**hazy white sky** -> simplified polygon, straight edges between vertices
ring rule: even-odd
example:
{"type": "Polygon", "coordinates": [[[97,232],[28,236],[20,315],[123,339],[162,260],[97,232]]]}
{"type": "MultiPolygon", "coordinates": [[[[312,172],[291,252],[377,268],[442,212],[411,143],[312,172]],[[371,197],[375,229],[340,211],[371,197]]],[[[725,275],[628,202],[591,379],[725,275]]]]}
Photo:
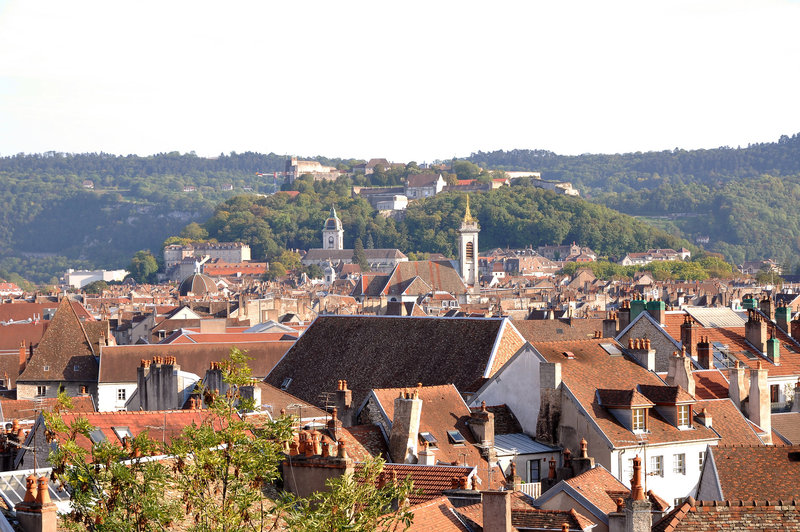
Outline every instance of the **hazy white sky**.
{"type": "Polygon", "coordinates": [[[513,2],[428,1],[423,2],[239,1],[0,0],[0,154],[47,151],[132,153],[145,154],[176,150],[210,156],[233,150],[421,161],[467,155],[472,151],[516,148],[549,149],[560,153],[611,152],[746,145],[800,132],[800,1],[755,1],[513,2]]]}

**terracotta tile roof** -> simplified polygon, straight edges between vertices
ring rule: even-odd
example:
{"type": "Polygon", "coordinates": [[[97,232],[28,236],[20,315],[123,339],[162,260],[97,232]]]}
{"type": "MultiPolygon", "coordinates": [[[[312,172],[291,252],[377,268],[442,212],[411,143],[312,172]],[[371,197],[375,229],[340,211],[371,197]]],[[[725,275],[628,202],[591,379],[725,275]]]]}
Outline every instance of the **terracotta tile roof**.
{"type": "Polygon", "coordinates": [[[55,309],[59,304],[55,302],[35,303],[26,301],[18,302],[13,300],[9,303],[0,303],[0,321],[6,322],[11,321],[18,321],[32,319],[37,316],[41,319],[47,309],[55,309]]]}
{"type": "MultiPolygon", "coordinates": [[[[800,349],[794,341],[776,326],[775,331],[776,337],[780,342],[780,365],[775,365],[746,341],[745,336],[745,327],[703,327],[698,322],[697,336],[707,336],[710,343],[718,343],[729,347],[728,352],[746,368],[755,369],[759,360],[767,370],[770,377],[785,376],[800,376],[800,349]]],[[[680,326],[686,313],[667,313],[665,327],[668,333],[676,340],[680,341],[680,326]]]]}
{"type": "MultiPolygon", "coordinates": [[[[336,390],[338,380],[345,379],[352,392],[353,404],[358,408],[371,388],[414,386],[420,382],[427,386],[453,383],[461,393],[471,391],[475,383],[487,373],[493,352],[504,321],[500,319],[364,316],[345,316],[325,315],[317,318],[267,377],[266,382],[279,387],[288,378],[292,379],[287,391],[312,404],[320,402],[319,394],[336,390]]],[[[516,335],[506,327],[503,334],[516,335]]]]}
{"type": "Polygon", "coordinates": [[[434,531],[473,532],[465,526],[455,514],[453,506],[447,497],[439,497],[429,501],[414,505],[407,509],[413,514],[413,523],[407,528],[400,524],[390,528],[382,529],[393,532],[404,530],[412,532],[425,532],[434,531]]]}
{"type": "Polygon", "coordinates": [[[652,532],[714,532],[724,530],[734,530],[738,532],[795,531],[800,530],[800,511],[794,502],[785,501],[782,505],[777,501],[757,501],[755,506],[752,501],[742,503],[738,501],[722,502],[696,502],[690,498],[653,525],[652,532]]]}
{"type": "MultiPolygon", "coordinates": [[[[4,398],[0,400],[0,420],[6,422],[15,419],[34,419],[38,416],[37,412],[46,411],[52,411],[58,402],[58,398],[26,399],[6,399],[4,398]]],[[[95,408],[92,397],[86,396],[71,397],[71,401],[73,406],[72,412],[81,413],[94,412],[95,408]]]]}
{"type": "MultiPolygon", "coordinates": [[[[532,344],[547,361],[561,363],[562,382],[576,398],[584,409],[591,415],[603,432],[616,447],[634,447],[636,438],[634,434],[617,420],[606,408],[596,401],[596,389],[632,390],[639,385],[666,386],[657,376],[623,355],[611,356],[599,344],[611,343],[621,347],[612,340],[607,338],[580,341],[548,342],[537,342],[532,344]],[[569,359],[563,356],[563,351],[571,351],[575,358],[569,359]]],[[[648,432],[643,436],[651,443],[662,443],[684,441],[714,441],[719,438],[712,429],[697,425],[691,430],[681,430],[669,423],[659,415],[655,408],[649,410],[648,432]]]]}
{"type": "MultiPolygon", "coordinates": [[[[127,428],[134,437],[146,431],[153,440],[162,440],[168,443],[175,437],[181,434],[184,428],[193,424],[201,425],[209,416],[209,412],[205,410],[174,410],[172,411],[131,411],[70,413],[62,414],[62,418],[68,425],[81,416],[85,418],[92,426],[101,431],[104,436],[109,442],[122,446],[122,441],[113,428],[127,428]]],[[[91,441],[80,435],[75,441],[83,448],[89,450],[92,446],[91,441]]],[[[58,435],[62,440],[65,435],[58,435]]]]}
{"type": "Polygon", "coordinates": [[[586,318],[582,319],[527,320],[512,320],[513,324],[528,342],[546,341],[581,340],[593,338],[596,331],[603,331],[603,319],[586,318]]]}
{"type": "Polygon", "coordinates": [[[316,407],[290,394],[264,382],[258,382],[257,385],[261,391],[261,399],[262,409],[269,411],[274,418],[280,416],[281,411],[285,410],[287,414],[300,417],[304,419],[311,418],[320,418],[325,419],[330,417],[330,414],[324,410],[316,407]],[[270,408],[264,408],[266,404],[270,408]]]}
{"type": "MultiPolygon", "coordinates": [[[[561,532],[563,523],[568,523],[570,531],[587,530],[593,527],[595,523],[573,510],[543,510],[535,508],[517,508],[512,503],[511,519],[513,527],[536,530],[561,532]]],[[[456,512],[462,516],[474,530],[484,530],[482,502],[470,505],[456,508],[456,512]]]]}
{"type": "Polygon", "coordinates": [[[182,371],[187,371],[202,377],[212,362],[217,362],[227,359],[231,348],[235,346],[245,351],[250,359],[248,363],[253,377],[262,378],[267,375],[274,366],[294,343],[292,340],[272,342],[198,344],[172,344],[107,346],[102,348],[101,352],[99,372],[99,383],[112,383],[135,382],[137,378],[137,370],[142,359],[148,360],[155,356],[174,356],[182,371]]]}
{"type": "Polygon", "coordinates": [[[711,369],[709,370],[694,370],[693,375],[695,382],[695,399],[723,399],[728,397],[728,382],[724,374],[719,369],[711,369]]]}
{"type": "Polygon", "coordinates": [[[457,295],[466,294],[467,289],[451,261],[413,261],[401,262],[396,265],[385,285],[382,289],[381,294],[388,295],[402,293],[407,283],[417,278],[425,283],[430,288],[422,291],[445,291],[457,295]]]}
{"type": "Polygon", "coordinates": [[[638,385],[638,391],[655,404],[673,404],[695,402],[694,398],[680,386],[668,386],[638,385]]]}
{"type": "Polygon", "coordinates": [[[705,409],[712,417],[712,427],[722,437],[718,444],[725,445],[764,445],[754,430],[752,425],[735,406],[731,400],[727,399],[719,399],[699,401],[694,405],[695,425],[700,424],[699,414],[705,409]]]}
{"type": "Polygon", "coordinates": [[[789,444],[800,445],[800,412],[788,412],[784,413],[772,413],[771,417],[773,430],[779,433],[780,437],[787,441],[789,444]]]}
{"type": "MultiPolygon", "coordinates": [[[[429,466],[417,464],[403,464],[385,463],[382,475],[386,478],[391,478],[394,474],[399,481],[410,476],[413,481],[414,489],[420,492],[409,497],[409,503],[417,504],[433,500],[442,496],[443,492],[457,486],[460,479],[471,476],[475,470],[471,467],[453,466],[429,466]]],[[[355,468],[359,468],[362,464],[356,463],[355,468]]]]}
{"type": "Polygon", "coordinates": [[[616,511],[616,493],[628,493],[631,491],[602,466],[595,467],[564,482],[579,492],[590,502],[606,514],[611,513],[616,511]]]}
{"type": "Polygon", "coordinates": [[[641,406],[650,407],[656,405],[635,388],[630,390],[606,389],[598,389],[597,394],[600,404],[607,408],[620,407],[629,407],[641,406]]]}
{"type": "MultiPolygon", "coordinates": [[[[381,429],[378,425],[355,425],[342,430],[348,434],[352,441],[357,442],[370,455],[374,457],[379,456],[387,460],[389,456],[388,446],[381,429]]],[[[351,444],[348,448],[348,454],[353,447],[351,444]]]]}
{"type": "Polygon", "coordinates": [[[164,344],[175,343],[243,343],[284,340],[288,340],[292,337],[283,332],[247,333],[242,332],[238,333],[234,332],[218,333],[195,333],[187,334],[177,331],[160,343],[164,344]]]}
{"type": "Polygon", "coordinates": [[[711,447],[723,498],[730,500],[785,500],[800,499],[800,485],[797,481],[800,476],[800,446],[731,446],[726,445],[711,447]]]}
{"type": "Polygon", "coordinates": [[[108,322],[82,322],[69,300],[65,298],[60,302],[56,312],[24,370],[17,380],[29,382],[51,381],[82,382],[92,382],[97,380],[98,366],[95,357],[99,336],[103,332],[108,333],[108,322]]]}
{"type": "MultiPolygon", "coordinates": [[[[481,456],[480,451],[467,423],[471,412],[459,393],[453,385],[443,385],[441,386],[426,386],[416,389],[423,402],[420,418],[420,432],[428,432],[436,438],[438,447],[429,449],[434,451],[438,463],[453,464],[465,464],[472,467],[477,466],[479,471],[486,473],[486,462],[481,456]],[[466,440],[465,444],[452,444],[448,436],[448,431],[457,430],[466,440]]],[[[372,391],[391,424],[394,414],[394,402],[403,389],[399,388],[374,389],[372,391]]],[[[502,474],[497,470],[493,476],[502,480],[502,474]]]]}
{"type": "Polygon", "coordinates": [[[50,321],[44,321],[25,323],[16,323],[5,325],[0,325],[0,352],[8,350],[17,353],[21,343],[24,342],[26,346],[37,345],[40,341],[50,321]]]}

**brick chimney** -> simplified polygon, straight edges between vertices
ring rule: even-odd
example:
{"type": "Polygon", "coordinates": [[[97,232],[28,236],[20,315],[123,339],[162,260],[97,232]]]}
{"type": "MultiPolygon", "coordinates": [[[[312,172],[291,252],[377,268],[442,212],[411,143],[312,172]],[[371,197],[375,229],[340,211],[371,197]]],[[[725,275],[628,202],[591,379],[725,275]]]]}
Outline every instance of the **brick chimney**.
{"type": "Polygon", "coordinates": [[[728,371],[729,389],[729,396],[740,411],[744,412],[744,403],[748,397],[749,387],[746,381],[745,369],[741,366],[739,361],[736,360],[733,367],[730,367],[728,371]]]}
{"type": "Polygon", "coordinates": [[[702,425],[708,428],[712,428],[712,415],[708,412],[706,408],[703,408],[701,412],[697,415],[702,425]]]}
{"type": "Polygon", "coordinates": [[[713,350],[707,336],[701,336],[696,348],[697,354],[697,359],[700,366],[704,369],[714,369],[713,360],[713,350]]]}
{"type": "Polygon", "coordinates": [[[628,350],[629,354],[643,367],[649,371],[655,371],[655,350],[651,348],[651,343],[650,339],[644,338],[635,338],[629,337],[628,350]]]}
{"type": "Polygon", "coordinates": [[[352,391],[348,388],[346,380],[339,380],[337,383],[337,390],[335,394],[335,406],[337,410],[339,420],[341,420],[344,427],[351,427],[354,423],[353,416],[355,415],[352,406],[352,391]]]}
{"type": "Polygon", "coordinates": [[[26,480],[26,493],[23,501],[16,505],[16,515],[21,528],[26,532],[56,532],[58,520],[56,505],[51,501],[48,489],[48,477],[43,476],[37,479],[31,475],[26,480]]]}
{"type": "Polygon", "coordinates": [[[790,322],[790,335],[796,340],[800,340],[800,316],[790,322]]]}
{"type": "MultiPolygon", "coordinates": [[[[27,360],[27,350],[26,345],[24,340],[20,343],[19,352],[19,375],[23,372],[26,366],[27,360]]],[[[10,382],[6,385],[10,387],[10,382]]]]}
{"type": "Polygon", "coordinates": [[[633,459],[634,472],[632,477],[630,494],[624,501],[618,499],[616,512],[609,514],[608,532],[650,532],[652,528],[652,504],[645,495],[642,482],[642,459],[638,456],[633,459]]]}
{"type": "Polygon", "coordinates": [[[613,312],[609,312],[607,316],[603,321],[603,337],[608,338],[612,338],[616,336],[619,331],[618,324],[617,313],[613,312]]]}
{"type": "Polygon", "coordinates": [[[623,331],[630,323],[631,319],[631,315],[630,302],[629,300],[622,301],[621,306],[618,311],[618,319],[619,331],[623,331]]]}
{"type": "Polygon", "coordinates": [[[790,327],[791,317],[792,313],[790,308],[782,304],[776,308],[775,313],[775,319],[777,326],[787,333],[790,333],[790,327]]]}
{"type": "Polygon", "coordinates": [[[745,324],[745,339],[751,344],[761,353],[766,353],[767,329],[767,321],[759,314],[753,310],[748,310],[748,320],[745,324]]]}
{"type": "Polygon", "coordinates": [[[418,464],[425,465],[436,465],[435,450],[430,448],[427,441],[423,441],[419,450],[418,455],[418,464]]]}
{"type": "Polygon", "coordinates": [[[748,402],[748,418],[766,432],[766,435],[764,439],[767,444],[772,444],[771,431],[771,414],[770,391],[767,379],[768,375],[768,370],[762,367],[760,359],[756,369],[750,369],[750,390],[748,402]]]}
{"type": "Polygon", "coordinates": [[[469,422],[470,430],[480,446],[481,451],[481,455],[488,459],[490,462],[496,460],[495,443],[495,437],[494,414],[486,409],[486,402],[482,401],[480,410],[471,414],[469,422]]]}
{"type": "Polygon", "coordinates": [[[668,373],[666,381],[669,386],[680,386],[690,394],[694,397],[696,385],[693,377],[692,360],[682,352],[680,354],[676,351],[670,359],[668,373]]]}
{"type": "Polygon", "coordinates": [[[773,311],[774,309],[772,300],[769,296],[765,296],[759,303],[759,307],[762,313],[766,316],[771,320],[774,318],[773,311]]]}
{"type": "Polygon", "coordinates": [[[694,358],[696,355],[696,344],[698,340],[699,332],[699,327],[696,321],[691,316],[688,315],[684,316],[684,321],[680,328],[681,334],[681,340],[682,344],[686,349],[688,355],[694,358]]]}
{"type": "Polygon", "coordinates": [[[509,470],[509,474],[507,476],[505,487],[507,491],[520,491],[521,487],[521,477],[517,473],[516,462],[512,460],[510,464],[509,470]]]}
{"type": "Polygon", "coordinates": [[[420,385],[412,391],[402,391],[399,397],[394,400],[394,412],[389,442],[389,450],[392,461],[396,463],[416,463],[417,457],[419,430],[422,406],[422,401],[419,397],[420,385]]]}
{"type": "Polygon", "coordinates": [[[330,434],[332,438],[338,442],[341,438],[342,434],[343,423],[338,419],[338,409],[334,407],[331,414],[331,418],[332,419],[328,420],[327,427],[330,434]]]}
{"type": "Polygon", "coordinates": [[[513,529],[511,522],[511,491],[484,491],[482,494],[482,503],[483,529],[489,532],[511,532],[513,529]]]}

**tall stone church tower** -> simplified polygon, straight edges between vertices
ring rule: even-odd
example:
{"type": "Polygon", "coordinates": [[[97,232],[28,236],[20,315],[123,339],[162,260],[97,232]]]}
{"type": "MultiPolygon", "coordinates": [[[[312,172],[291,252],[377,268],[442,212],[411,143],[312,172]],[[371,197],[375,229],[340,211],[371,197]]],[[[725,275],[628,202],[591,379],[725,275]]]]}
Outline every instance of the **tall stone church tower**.
{"type": "Polygon", "coordinates": [[[343,230],[341,221],[337,216],[334,208],[332,205],[329,217],[326,220],[324,224],[322,233],[323,237],[322,248],[326,249],[343,250],[343,230]]]}
{"type": "Polygon", "coordinates": [[[469,200],[469,196],[467,196],[466,212],[459,231],[459,261],[461,278],[467,286],[476,286],[478,282],[478,234],[480,230],[477,219],[473,218],[470,211],[469,200]]]}

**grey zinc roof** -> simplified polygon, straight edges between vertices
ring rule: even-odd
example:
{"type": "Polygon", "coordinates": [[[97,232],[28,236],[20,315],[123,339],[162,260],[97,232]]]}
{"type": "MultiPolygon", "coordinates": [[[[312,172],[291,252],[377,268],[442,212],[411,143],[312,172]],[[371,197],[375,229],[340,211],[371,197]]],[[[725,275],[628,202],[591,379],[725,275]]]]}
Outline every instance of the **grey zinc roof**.
{"type": "Polygon", "coordinates": [[[535,441],[529,436],[523,433],[516,433],[512,434],[495,435],[495,447],[498,453],[503,454],[533,454],[553,452],[560,452],[559,448],[554,447],[535,441]]]}
{"type": "Polygon", "coordinates": [[[704,327],[711,328],[724,327],[722,328],[735,327],[744,327],[747,319],[743,317],[743,313],[738,313],[729,308],[723,307],[714,308],[696,307],[689,307],[684,309],[697,321],[704,327]]]}

